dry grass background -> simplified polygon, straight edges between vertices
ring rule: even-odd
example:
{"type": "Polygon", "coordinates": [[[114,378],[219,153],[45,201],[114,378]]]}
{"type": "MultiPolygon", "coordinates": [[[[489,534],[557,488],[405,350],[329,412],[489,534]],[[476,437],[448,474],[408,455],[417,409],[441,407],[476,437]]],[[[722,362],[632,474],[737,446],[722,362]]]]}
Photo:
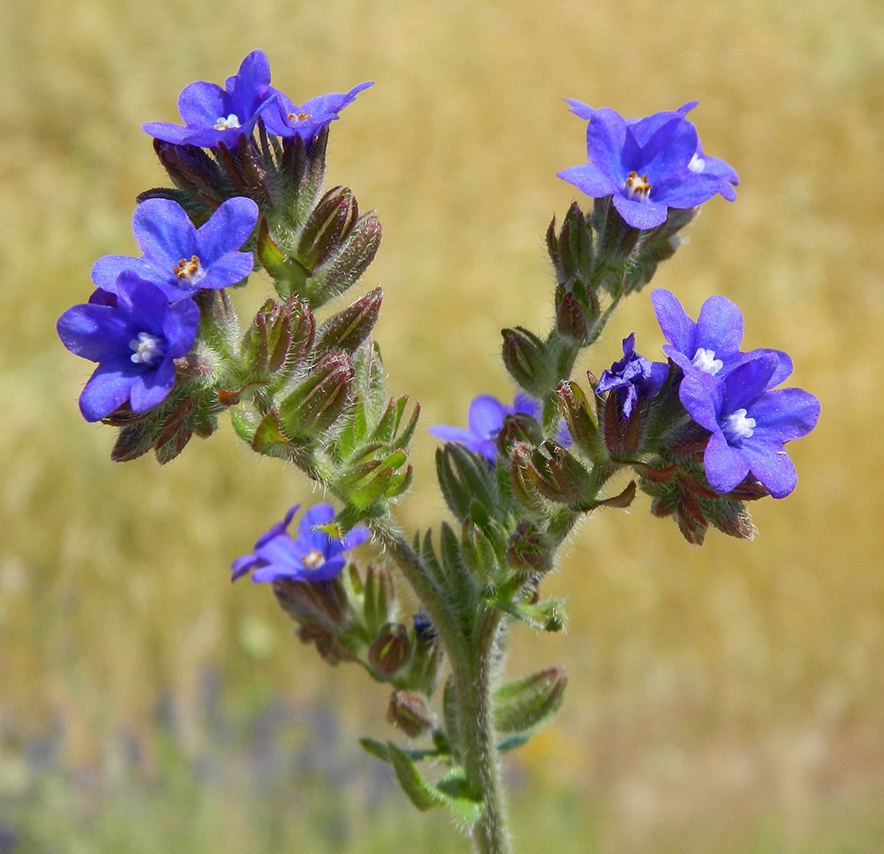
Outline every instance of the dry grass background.
{"type": "MultiPolygon", "coordinates": [[[[37,815],[27,851],[124,851],[139,826],[144,851],[172,850],[139,823],[139,780],[173,826],[177,794],[162,789],[164,738],[156,713],[158,697],[174,704],[176,749],[186,759],[213,747],[204,699],[207,667],[221,674],[221,701],[231,710],[277,697],[335,708],[344,733],[332,750],[357,770],[374,761],[359,755],[354,735],[379,726],[385,693],[344,668],[331,673],[294,640],[265,588],[228,585],[227,563],[309,488],[270,460],[255,461],[225,430],[163,470],[150,458],[117,467],[106,460],[114,432],[81,422],[75,400],[90,367],[64,352],[53,334],[56,316],[90,292],[89,268],[100,254],[135,252],[129,224],[137,192],[164,182],[140,123],[176,119],[176,94],[193,79],[222,81],[255,46],[268,52],[276,85],[296,100],[376,80],[333,128],[329,180],[349,184],[385,224],[384,246],[360,288],[382,284],[387,298],[379,331],[393,390],[420,399],[429,423],[461,423],[475,393],[512,394],[497,356],[500,327],[521,323],[542,330],[550,313],[550,277],[540,238],[552,214],[565,212],[573,193],[554,173],[583,159],[583,123],[566,112],[563,95],[637,116],[699,98],[695,118],[707,151],[733,163],[743,179],[736,203],[708,202],[686,245],[654,281],[675,291],[693,314],[712,292],[733,297],[746,313],[747,346],[779,346],[795,356],[795,382],[823,400],[821,426],[792,450],[801,478],[793,496],[756,507],[759,536],[752,544],[714,537],[700,550],[683,543],[674,525],[651,518],[640,500],[629,514],[603,513],[582,527],[547,590],[569,596],[570,631],[558,638],[515,631],[511,672],[563,661],[570,670],[569,696],[557,722],[510,762],[521,851],[688,852],[874,852],[884,850],[884,529],[880,523],[884,196],[875,183],[884,145],[884,6],[875,0],[694,3],[687,0],[504,0],[217,1],[34,0],[0,5],[0,257],[4,281],[0,296],[0,815],[37,815]],[[81,826],[112,807],[121,817],[121,842],[104,848],[81,826]],[[115,781],[135,779],[131,811],[113,801],[115,781]],[[31,746],[49,738],[56,765],[41,772],[31,746]],[[58,778],[54,799],[43,798],[39,775],[58,778]]],[[[592,358],[597,371],[616,358],[620,339],[634,329],[647,356],[662,344],[645,294],[626,305],[592,358]]],[[[232,788],[206,827],[212,852],[264,851],[245,832],[244,792],[232,788]]],[[[418,481],[400,516],[408,526],[431,524],[442,508],[431,479],[432,440],[418,440],[418,481]]],[[[334,804],[334,786],[319,773],[309,784],[350,822],[332,851],[364,851],[379,818],[362,805],[334,804]]],[[[459,850],[463,843],[441,821],[410,850],[459,850]]],[[[303,851],[327,850],[309,834],[296,802],[283,808],[303,851]]]]}

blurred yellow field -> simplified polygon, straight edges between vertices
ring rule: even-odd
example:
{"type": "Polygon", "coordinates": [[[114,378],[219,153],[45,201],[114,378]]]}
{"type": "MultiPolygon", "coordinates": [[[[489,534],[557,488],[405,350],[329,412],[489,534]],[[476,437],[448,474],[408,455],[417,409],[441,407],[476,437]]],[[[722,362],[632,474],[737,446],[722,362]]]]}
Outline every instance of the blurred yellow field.
{"type": "MultiPolygon", "coordinates": [[[[541,330],[551,313],[552,276],[541,238],[553,214],[561,218],[577,192],[554,174],[585,159],[584,123],[567,112],[564,96],[637,117],[699,99],[693,118],[708,152],[733,164],[742,177],[736,203],[713,199],[686,232],[689,241],[653,280],[676,293],[693,316],[711,293],[728,295],[744,309],[747,347],[777,346],[794,356],[795,383],[822,400],[820,427],[789,450],[800,472],[796,493],[752,508],[759,535],[751,544],[711,534],[702,548],[688,546],[670,521],[652,518],[643,497],[627,513],[598,513],[575,535],[546,591],[568,598],[568,632],[553,637],[515,628],[510,673],[564,662],[571,676],[565,703],[554,725],[508,760],[519,852],[869,852],[884,851],[884,538],[880,500],[884,277],[884,196],[874,183],[884,144],[884,6],[874,0],[709,3],[596,0],[402,2],[398,0],[131,2],[34,0],[0,7],[0,85],[6,129],[0,140],[0,324],[0,531],[0,851],[312,852],[460,851],[465,843],[443,818],[417,816],[355,741],[365,731],[383,734],[387,692],[353,668],[330,669],[291,636],[291,626],[263,586],[229,583],[229,564],[311,487],[271,459],[256,460],[227,428],[162,469],[151,456],[118,466],[108,461],[114,431],[82,422],[75,401],[92,368],[63,350],[53,328],[59,313],[90,294],[90,266],[101,254],[137,252],[129,226],[137,193],[166,182],[141,123],[177,120],[177,93],[192,80],[223,81],[256,46],[269,55],[275,86],[299,99],[376,81],[332,127],[328,181],[352,186],[364,210],[376,209],[385,230],[381,251],[356,291],[382,285],[386,299],[377,332],[393,392],[421,401],[424,424],[464,424],[469,400],[483,391],[508,399],[513,391],[499,358],[500,328],[520,324],[541,330]]],[[[663,341],[645,291],[624,305],[591,358],[598,371],[620,356],[620,338],[637,331],[643,354],[656,353],[663,341]]],[[[444,507],[432,476],[435,441],[421,429],[416,454],[417,481],[399,514],[408,529],[432,525],[444,507]]],[[[240,301],[246,310],[265,298],[256,281],[240,301]]]]}

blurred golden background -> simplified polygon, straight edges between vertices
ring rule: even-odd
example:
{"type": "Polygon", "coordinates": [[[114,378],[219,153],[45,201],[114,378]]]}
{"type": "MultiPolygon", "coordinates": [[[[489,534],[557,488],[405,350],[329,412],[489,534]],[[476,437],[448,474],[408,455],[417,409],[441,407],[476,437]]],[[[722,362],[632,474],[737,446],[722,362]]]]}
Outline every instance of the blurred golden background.
{"type": "MultiPolygon", "coordinates": [[[[139,125],[148,120],[177,121],[176,95],[194,79],[222,82],[256,46],[269,54],[274,84],[296,101],[375,80],[332,127],[329,182],[351,185],[364,209],[376,208],[386,231],[379,256],[353,294],[381,283],[387,297],[378,330],[393,391],[421,401],[424,423],[464,424],[468,403],[477,393],[513,394],[498,357],[501,327],[520,324],[545,331],[551,310],[551,276],[541,237],[553,213],[562,217],[575,192],[554,173],[585,160],[584,123],[567,112],[564,96],[638,117],[698,98],[695,120],[707,152],[733,163],[743,180],[735,204],[713,199],[653,283],[674,290],[693,316],[713,292],[735,299],[746,314],[746,345],[785,348],[796,360],[792,383],[818,394],[824,409],[818,430],[789,448],[801,476],[794,495],[753,508],[759,535],[751,544],[711,533],[704,548],[689,547],[670,521],[650,518],[644,498],[628,512],[599,513],[575,535],[546,591],[568,597],[570,623],[563,637],[514,630],[509,673],[564,662],[572,680],[559,719],[507,763],[519,852],[715,853],[884,851],[884,528],[880,521],[884,193],[873,183],[884,146],[884,5],[874,0],[695,3],[688,0],[446,0],[56,1],[0,4],[0,264],[0,401],[0,852],[16,852],[457,852],[467,844],[444,815],[418,816],[355,737],[383,733],[386,692],[353,668],[330,669],[296,639],[266,586],[229,583],[228,565],[296,500],[311,500],[310,487],[272,460],[255,460],[226,428],[162,470],[152,457],[117,466],[107,460],[115,431],[82,422],[75,401],[92,367],[64,351],[53,332],[57,315],[90,294],[89,267],[102,254],[137,253],[129,225],[137,192],[167,182],[139,125]]],[[[624,306],[590,359],[596,373],[618,358],[621,337],[636,330],[640,352],[654,358],[662,341],[645,291],[624,306]]],[[[415,456],[418,478],[399,515],[407,527],[431,525],[443,509],[431,475],[434,441],[422,429],[415,456]]]]}

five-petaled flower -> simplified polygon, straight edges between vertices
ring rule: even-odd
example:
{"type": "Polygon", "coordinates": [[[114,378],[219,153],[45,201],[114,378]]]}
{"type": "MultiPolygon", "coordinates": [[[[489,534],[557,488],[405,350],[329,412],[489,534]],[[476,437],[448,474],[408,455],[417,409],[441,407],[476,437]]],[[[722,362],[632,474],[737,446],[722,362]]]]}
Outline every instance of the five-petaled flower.
{"type": "Polygon", "coordinates": [[[668,366],[664,363],[651,362],[635,352],[635,333],[631,333],[622,342],[624,358],[614,363],[610,369],[603,372],[596,388],[596,393],[600,394],[612,391],[616,394],[622,416],[628,419],[639,401],[652,398],[660,391],[668,373],[668,366]]]}
{"type": "Polygon", "coordinates": [[[646,230],[659,226],[666,220],[668,208],[688,209],[696,207],[719,193],[729,200],[736,198],[732,185],[738,182],[737,174],[726,162],[704,155],[694,124],[684,116],[696,103],[687,104],[675,111],[663,111],[641,119],[626,119],[609,108],[594,109],[579,101],[569,100],[576,115],[588,119],[587,136],[588,162],[560,171],[557,175],[593,198],[612,197],[614,206],[625,222],[635,228],[646,230]]]}
{"type": "Polygon", "coordinates": [[[815,396],[797,387],[769,391],[779,364],[777,353],[765,353],[739,365],[721,379],[702,370],[687,372],[679,388],[680,400],[693,421],[712,432],[703,456],[707,482],[718,492],[727,493],[737,487],[750,473],[765,486],[774,498],[783,498],[796,487],[797,473],[783,446],[787,442],[804,436],[815,427],[820,413],[820,403],[815,396]]]}
{"type": "Polygon", "coordinates": [[[129,270],[120,274],[112,294],[98,290],[88,303],[70,308],[58,319],[57,332],[64,346],[77,355],[99,364],[80,396],[79,403],[82,414],[90,422],[102,420],[127,402],[134,413],[142,413],[158,405],[167,397],[175,382],[175,359],[185,356],[194,342],[199,324],[199,309],[193,301],[185,298],[171,304],[160,288],[129,270]]]}
{"type": "Polygon", "coordinates": [[[270,67],[266,56],[261,50],[255,50],[245,57],[236,75],[228,78],[224,88],[216,84],[202,81],[192,83],[182,91],[177,105],[185,126],[164,122],[150,122],[143,125],[144,132],[164,142],[214,148],[221,144],[231,148],[240,136],[250,136],[258,119],[266,108],[275,101],[277,93],[270,85],[270,67]]]}
{"type": "Polygon", "coordinates": [[[270,133],[282,137],[300,137],[306,141],[310,140],[333,121],[338,119],[340,111],[354,101],[357,94],[373,85],[373,82],[363,82],[346,93],[331,93],[312,98],[300,105],[296,105],[282,92],[277,91],[275,101],[262,116],[265,126],[270,133]]]}
{"type": "MultiPolygon", "coordinates": [[[[496,460],[497,454],[496,440],[506,416],[521,413],[537,419],[541,416],[541,407],[539,402],[523,394],[516,394],[513,405],[507,406],[491,395],[478,395],[470,404],[468,416],[468,429],[446,425],[434,425],[429,428],[430,434],[445,441],[461,444],[471,451],[484,457],[493,464],[496,460]]],[[[563,422],[558,429],[557,439],[560,445],[570,445],[571,439],[563,422]]]]}
{"type": "Polygon", "coordinates": [[[337,539],[315,528],[331,521],[335,515],[333,505],[320,503],[307,510],[299,523],[297,539],[293,539],[287,530],[300,505],[291,508],[283,521],[275,525],[256,541],[254,552],[240,557],[232,563],[232,581],[250,572],[254,582],[270,582],[285,579],[301,582],[312,581],[330,581],[340,574],[346,563],[344,553],[364,543],[370,536],[369,530],[362,526],[355,527],[342,539],[337,539]]]}
{"type": "Polygon", "coordinates": [[[771,379],[771,388],[783,381],[792,373],[792,359],[780,350],[758,349],[743,353],[739,349],[743,334],[743,316],[737,305],[723,296],[712,296],[705,301],[696,322],[689,317],[675,296],[666,289],[655,289],[650,296],[659,323],[668,343],[663,348],[664,353],[687,373],[697,370],[722,378],[740,365],[765,354],[775,354],[778,359],[777,367],[771,379]]]}
{"type": "Polygon", "coordinates": [[[239,251],[254,229],[258,216],[258,207],[252,200],[244,197],[235,197],[224,202],[200,228],[196,229],[183,208],[174,201],[163,199],[148,199],[138,206],[133,217],[133,231],[143,254],[141,258],[115,255],[101,257],[93,266],[92,278],[96,285],[109,292],[116,292],[120,272],[128,271],[156,284],[171,302],[191,295],[202,289],[222,289],[246,279],[253,270],[253,253],[239,251]]]}

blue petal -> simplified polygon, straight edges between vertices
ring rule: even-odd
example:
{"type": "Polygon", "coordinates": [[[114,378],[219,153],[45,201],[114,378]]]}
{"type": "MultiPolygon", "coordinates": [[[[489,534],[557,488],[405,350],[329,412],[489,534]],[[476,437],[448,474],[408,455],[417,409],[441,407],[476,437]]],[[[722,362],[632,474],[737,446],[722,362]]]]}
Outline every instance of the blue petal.
{"type": "MultiPolygon", "coordinates": [[[[208,221],[196,231],[196,251],[205,266],[212,264],[228,253],[237,251],[247,242],[255,227],[259,213],[258,206],[250,198],[236,197],[226,201],[217,208],[208,221]]],[[[251,260],[251,253],[246,255],[251,260]]]]}
{"type": "Polygon", "coordinates": [[[128,322],[113,307],[98,305],[85,304],[72,307],[62,314],[57,323],[57,332],[64,346],[78,356],[97,362],[101,362],[124,349],[128,350],[129,342],[136,333],[128,322]]]}
{"type": "MultiPolygon", "coordinates": [[[[688,355],[690,350],[695,350],[694,343],[694,332],[697,325],[687,314],[676,297],[668,290],[659,288],[652,291],[651,300],[657,320],[666,339],[678,352],[684,354],[690,359],[694,353],[688,355]]],[[[668,356],[672,354],[664,348],[668,356]]]]}
{"type": "Polygon", "coordinates": [[[666,204],[659,204],[648,201],[643,202],[630,200],[623,195],[613,195],[613,202],[614,206],[625,222],[635,228],[642,230],[649,230],[663,224],[666,220],[668,212],[666,204]]]}
{"type": "Polygon", "coordinates": [[[165,272],[169,278],[174,277],[173,269],[183,257],[188,259],[199,252],[196,230],[181,206],[171,200],[161,199],[148,199],[140,204],[134,213],[132,226],[137,241],[146,259],[165,272]]]}
{"type": "Polygon", "coordinates": [[[741,311],[735,303],[723,296],[711,296],[703,303],[697,322],[694,340],[694,353],[685,353],[692,359],[698,348],[713,349],[719,358],[738,350],[743,336],[743,319],[741,311]]]}
{"type": "Polygon", "coordinates": [[[781,445],[775,443],[761,442],[756,442],[754,435],[751,439],[744,442],[741,450],[748,461],[753,475],[766,487],[774,498],[783,498],[793,491],[797,483],[797,472],[794,465],[781,445]]]}
{"type": "Polygon", "coordinates": [[[84,388],[79,399],[79,407],[85,419],[90,422],[98,421],[106,417],[128,400],[130,390],[136,378],[132,376],[125,376],[114,366],[109,366],[100,364],[84,388]]]}
{"type": "Polygon", "coordinates": [[[489,437],[496,434],[502,427],[504,418],[508,413],[507,408],[491,395],[479,395],[470,404],[468,419],[470,428],[475,437],[489,437]]]}
{"type": "Polygon", "coordinates": [[[821,409],[819,400],[813,395],[795,387],[767,392],[761,396],[751,405],[749,413],[757,422],[760,428],[775,435],[778,441],[785,443],[805,436],[814,429],[818,421],[821,409]]]}
{"type": "Polygon", "coordinates": [[[726,493],[731,491],[742,482],[750,471],[750,465],[742,449],[729,446],[723,434],[720,430],[712,434],[704,454],[704,466],[707,479],[711,487],[720,493],[726,493]]]}

